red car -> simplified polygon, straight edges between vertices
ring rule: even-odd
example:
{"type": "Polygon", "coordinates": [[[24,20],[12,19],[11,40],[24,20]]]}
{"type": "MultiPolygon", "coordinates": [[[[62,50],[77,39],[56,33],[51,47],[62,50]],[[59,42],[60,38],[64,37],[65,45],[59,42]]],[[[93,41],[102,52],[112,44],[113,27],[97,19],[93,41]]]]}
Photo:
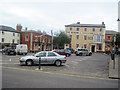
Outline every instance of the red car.
{"type": "Polygon", "coordinates": [[[67,57],[71,55],[71,53],[67,52],[66,53],[64,49],[60,50],[56,49],[58,50],[53,50],[53,52],[55,52],[61,55],[65,55],[67,57]]]}

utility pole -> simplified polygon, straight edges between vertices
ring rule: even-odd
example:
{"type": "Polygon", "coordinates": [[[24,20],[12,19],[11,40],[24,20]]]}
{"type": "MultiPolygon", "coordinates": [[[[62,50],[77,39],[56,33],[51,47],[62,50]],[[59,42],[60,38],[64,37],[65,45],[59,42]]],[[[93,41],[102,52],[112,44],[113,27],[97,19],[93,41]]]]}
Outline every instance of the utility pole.
{"type": "Polygon", "coordinates": [[[116,48],[115,50],[116,46],[115,48],[116,37],[114,35],[114,56],[113,65],[113,69],[115,69],[115,52],[116,48]]]}

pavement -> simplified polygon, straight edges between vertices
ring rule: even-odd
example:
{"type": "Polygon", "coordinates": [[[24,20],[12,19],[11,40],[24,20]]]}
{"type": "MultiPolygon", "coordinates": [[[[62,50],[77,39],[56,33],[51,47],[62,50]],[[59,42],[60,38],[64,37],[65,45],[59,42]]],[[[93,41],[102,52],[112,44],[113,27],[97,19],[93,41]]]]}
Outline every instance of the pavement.
{"type": "Polygon", "coordinates": [[[118,79],[120,79],[120,69],[119,71],[120,67],[120,59],[119,61],[120,57],[119,55],[115,55],[115,68],[114,65],[114,61],[110,59],[109,62],[109,78],[118,79]]]}

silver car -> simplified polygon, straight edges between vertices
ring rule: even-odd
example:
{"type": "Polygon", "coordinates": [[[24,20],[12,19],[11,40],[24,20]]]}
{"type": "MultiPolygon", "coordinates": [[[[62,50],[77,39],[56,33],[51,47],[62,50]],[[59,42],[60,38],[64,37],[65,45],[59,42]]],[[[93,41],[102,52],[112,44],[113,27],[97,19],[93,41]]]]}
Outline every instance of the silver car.
{"type": "Polygon", "coordinates": [[[20,60],[20,64],[25,64],[30,66],[34,64],[39,64],[39,58],[41,58],[41,64],[55,64],[57,66],[63,65],[61,64],[66,62],[66,56],[63,56],[51,51],[41,51],[43,52],[39,52],[31,56],[25,56],[21,58],[20,58],[19,62],[20,60]]]}
{"type": "Polygon", "coordinates": [[[88,49],[82,48],[77,48],[76,51],[76,56],[80,55],[79,56],[86,55],[89,56],[87,55],[91,56],[92,54],[92,52],[87,50],[88,49]]]}

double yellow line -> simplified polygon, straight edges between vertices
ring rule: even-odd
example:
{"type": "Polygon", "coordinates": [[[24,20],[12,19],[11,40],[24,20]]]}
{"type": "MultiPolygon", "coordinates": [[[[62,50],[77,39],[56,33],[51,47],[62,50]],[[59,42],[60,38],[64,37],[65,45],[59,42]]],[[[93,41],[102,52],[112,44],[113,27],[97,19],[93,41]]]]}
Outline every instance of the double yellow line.
{"type": "Polygon", "coordinates": [[[51,72],[46,71],[34,70],[28,69],[16,68],[12,67],[0,66],[2,68],[12,69],[16,70],[20,70],[29,71],[40,72],[48,74],[54,74],[68,76],[82,78],[86,78],[95,79],[108,80],[120,80],[120,79],[112,79],[108,78],[96,77],[83,75],[75,74],[69,74],[65,73],[51,72]]]}

